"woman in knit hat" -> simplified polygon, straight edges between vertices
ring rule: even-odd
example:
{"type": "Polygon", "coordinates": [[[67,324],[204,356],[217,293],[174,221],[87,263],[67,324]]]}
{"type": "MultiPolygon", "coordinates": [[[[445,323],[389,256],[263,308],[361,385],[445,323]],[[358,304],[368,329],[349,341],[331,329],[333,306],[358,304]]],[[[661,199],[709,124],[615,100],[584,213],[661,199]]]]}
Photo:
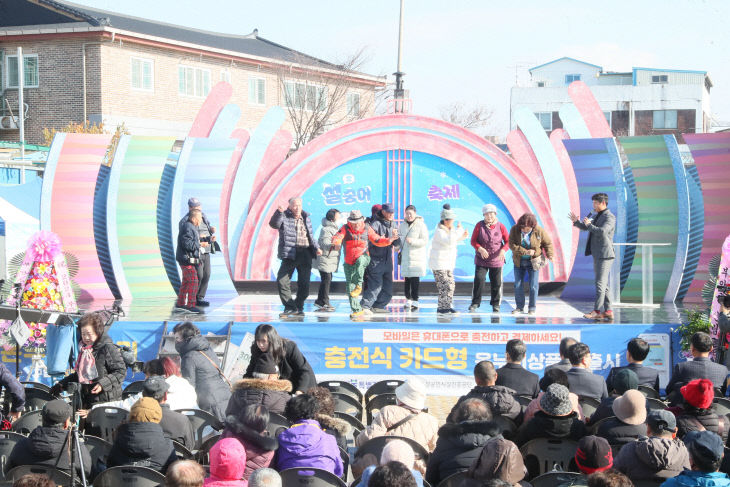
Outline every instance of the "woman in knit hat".
{"type": "Polygon", "coordinates": [[[535,438],[565,438],[578,440],[586,434],[585,424],[578,418],[578,414],[573,409],[568,388],[558,383],[552,383],[547,389],[540,399],[540,409],[529,422],[525,423],[519,428],[514,442],[520,446],[535,438]]]}
{"type": "Polygon", "coordinates": [[[162,411],[158,401],[150,397],[144,397],[132,406],[127,423],[121,425],[117,430],[117,436],[109,453],[107,467],[128,465],[143,466],[151,468],[164,474],[168,466],[176,460],[175,451],[171,440],[165,438],[159,423],[162,418],[162,411]]]}
{"type": "Polygon", "coordinates": [[[437,313],[444,315],[459,313],[452,306],[455,284],[453,272],[457,256],[457,244],[468,237],[468,231],[462,227],[460,223],[454,226],[454,221],[457,214],[451,209],[449,204],[445,204],[441,213],[441,219],[434,233],[429,261],[429,266],[432,270],[438,291],[438,306],[437,313]]]}
{"type": "Polygon", "coordinates": [[[615,417],[607,419],[599,425],[596,435],[601,437],[606,438],[611,445],[622,445],[634,441],[640,437],[646,435],[646,419],[647,415],[646,398],[642,393],[634,389],[626,390],[623,395],[615,399],[612,405],[612,410],[615,417]]]}
{"type": "Polygon", "coordinates": [[[713,383],[707,379],[696,379],[681,387],[680,392],[683,398],[683,406],[675,408],[670,408],[677,418],[677,438],[683,438],[690,431],[696,431],[704,429],[721,435],[724,442],[728,437],[728,420],[726,416],[719,416],[711,409],[714,397],[713,383]]]}

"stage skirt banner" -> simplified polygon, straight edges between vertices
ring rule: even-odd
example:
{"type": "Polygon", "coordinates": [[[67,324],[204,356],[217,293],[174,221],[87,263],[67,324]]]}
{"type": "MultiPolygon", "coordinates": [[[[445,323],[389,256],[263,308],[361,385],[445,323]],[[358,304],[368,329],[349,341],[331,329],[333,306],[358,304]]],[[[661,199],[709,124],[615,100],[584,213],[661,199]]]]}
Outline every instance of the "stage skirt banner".
{"type": "MultiPolygon", "coordinates": [[[[458,325],[440,324],[426,329],[423,325],[398,323],[371,323],[366,326],[340,323],[320,323],[313,325],[278,323],[276,327],[281,336],[295,341],[311,365],[318,380],[345,380],[364,390],[380,379],[404,379],[415,374],[426,381],[432,394],[461,395],[473,387],[473,366],[481,360],[490,360],[499,368],[505,363],[505,343],[517,337],[527,344],[527,354],[522,364],[529,370],[541,376],[546,366],[559,362],[558,346],[561,339],[569,336],[590,345],[592,353],[592,368],[594,373],[607,376],[611,367],[627,365],[625,351],[628,340],[641,335],[651,344],[651,352],[644,364],[661,370],[660,381],[662,388],[667,383],[672,364],[678,361],[678,342],[671,343],[671,327],[667,325],[622,324],[570,325],[458,325]]],[[[147,361],[157,356],[163,327],[162,322],[117,322],[108,332],[115,343],[131,346],[137,353],[138,360],[147,361]]],[[[231,345],[241,344],[247,332],[253,333],[258,323],[233,323],[231,345]]],[[[203,334],[226,334],[227,322],[196,322],[203,334]]],[[[14,372],[14,354],[7,350],[3,355],[3,362],[14,372]]],[[[23,381],[30,367],[30,357],[22,357],[23,381]]],[[[129,371],[126,382],[143,379],[141,372],[134,377],[129,371]]]]}

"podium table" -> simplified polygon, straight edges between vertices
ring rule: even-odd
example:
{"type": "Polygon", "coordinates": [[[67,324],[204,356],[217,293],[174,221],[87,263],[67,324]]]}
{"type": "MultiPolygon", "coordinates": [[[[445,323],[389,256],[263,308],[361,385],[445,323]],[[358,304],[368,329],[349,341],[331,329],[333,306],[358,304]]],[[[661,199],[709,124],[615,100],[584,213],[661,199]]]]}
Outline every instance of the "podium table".
{"type": "Polygon", "coordinates": [[[620,255],[620,248],[632,246],[640,248],[642,261],[642,303],[633,304],[621,303],[620,296],[621,292],[620,287],[621,259],[616,258],[611,272],[610,283],[613,304],[625,306],[652,307],[658,307],[659,305],[653,303],[653,251],[654,247],[659,247],[670,246],[670,243],[614,243],[616,254],[620,255]]]}

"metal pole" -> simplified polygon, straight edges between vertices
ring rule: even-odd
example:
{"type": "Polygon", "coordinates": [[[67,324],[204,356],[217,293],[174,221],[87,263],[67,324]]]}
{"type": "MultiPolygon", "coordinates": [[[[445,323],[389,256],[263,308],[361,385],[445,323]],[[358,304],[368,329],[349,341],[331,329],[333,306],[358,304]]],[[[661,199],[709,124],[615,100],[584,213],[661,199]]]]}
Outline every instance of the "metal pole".
{"type": "Polygon", "coordinates": [[[402,51],[403,37],[404,5],[404,0],[400,0],[400,14],[399,25],[398,48],[397,71],[394,73],[395,77],[396,87],[394,92],[395,106],[395,112],[398,113],[403,111],[403,101],[404,96],[403,83],[402,79],[404,75],[402,71],[402,51]]]}
{"type": "Polygon", "coordinates": [[[24,158],[25,154],[24,145],[24,61],[22,47],[17,47],[18,69],[18,92],[19,114],[19,128],[20,150],[21,157],[20,178],[20,182],[21,184],[25,183],[25,179],[24,158]]]}
{"type": "Polygon", "coordinates": [[[403,29],[403,24],[404,4],[404,0],[400,0],[400,11],[399,28],[398,49],[397,72],[402,72],[402,51],[403,29]]]}

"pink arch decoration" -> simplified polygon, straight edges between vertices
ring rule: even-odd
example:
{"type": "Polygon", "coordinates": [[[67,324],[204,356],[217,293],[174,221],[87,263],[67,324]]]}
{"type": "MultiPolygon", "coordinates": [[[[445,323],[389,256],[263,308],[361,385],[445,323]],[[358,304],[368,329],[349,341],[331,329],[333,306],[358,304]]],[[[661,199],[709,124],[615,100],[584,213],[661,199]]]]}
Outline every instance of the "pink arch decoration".
{"type": "MultiPolygon", "coordinates": [[[[236,269],[240,264],[246,279],[269,279],[270,265],[276,233],[267,226],[271,212],[280,204],[285,205],[290,195],[301,194],[323,174],[350,160],[370,153],[388,150],[411,150],[429,153],[451,161],[469,171],[497,192],[516,220],[523,212],[534,211],[550,235],[559,235],[546,200],[540,193],[530,177],[509,157],[491,143],[460,127],[439,120],[413,115],[389,115],[357,121],[327,132],[301,149],[272,172],[251,206],[238,247],[236,269]]],[[[555,280],[564,280],[567,276],[565,262],[563,262],[560,242],[556,237],[556,258],[554,264],[555,280]]]]}

